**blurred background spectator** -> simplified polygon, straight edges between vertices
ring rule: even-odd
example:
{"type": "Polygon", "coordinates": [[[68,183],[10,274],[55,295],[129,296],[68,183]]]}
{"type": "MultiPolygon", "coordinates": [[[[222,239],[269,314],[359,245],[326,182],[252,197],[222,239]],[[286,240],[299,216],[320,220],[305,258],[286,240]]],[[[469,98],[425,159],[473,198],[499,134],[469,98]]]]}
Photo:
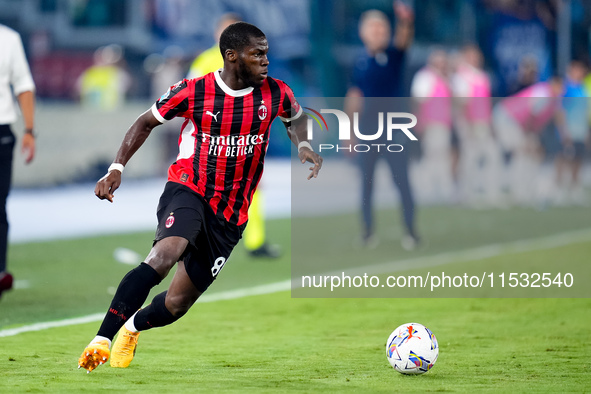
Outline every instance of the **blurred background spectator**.
{"type": "MultiPolygon", "coordinates": [[[[354,119],[356,112],[359,116],[359,128],[367,133],[384,127],[378,125],[375,115],[381,111],[386,112],[401,102],[387,99],[401,96],[402,74],[407,50],[411,46],[414,34],[414,14],[411,8],[403,2],[395,0],[393,6],[396,18],[395,32],[392,36],[391,22],[384,13],[378,10],[368,10],[362,14],[359,24],[359,35],[364,45],[364,52],[360,54],[356,62],[351,85],[347,92],[345,109],[350,119],[354,119]]],[[[364,247],[375,248],[378,242],[378,237],[375,233],[374,214],[374,190],[376,165],[382,158],[388,165],[392,180],[399,192],[404,231],[401,240],[404,249],[412,250],[418,246],[419,240],[415,227],[415,204],[408,174],[409,160],[407,152],[403,151],[393,154],[384,150],[359,153],[355,155],[359,165],[361,190],[360,209],[362,216],[361,242],[364,247]]],[[[386,133],[373,142],[387,144],[386,133]]]]}
{"type": "Polygon", "coordinates": [[[469,203],[479,203],[494,204],[498,201],[500,189],[501,154],[495,142],[491,121],[491,85],[489,76],[483,69],[483,58],[480,49],[475,44],[467,44],[462,48],[452,77],[451,84],[457,107],[455,115],[455,122],[460,144],[462,161],[459,178],[463,179],[461,197],[469,203]]]}
{"type": "Polygon", "coordinates": [[[560,133],[561,150],[557,155],[556,163],[557,167],[555,196],[559,204],[571,202],[579,204],[585,204],[586,200],[580,176],[580,172],[586,149],[590,141],[589,124],[589,107],[586,98],[589,94],[583,83],[587,70],[585,64],[578,60],[573,60],[569,65],[566,76],[562,104],[564,115],[563,123],[560,128],[560,133]]]}
{"type": "Polygon", "coordinates": [[[508,163],[504,172],[504,177],[510,190],[513,202],[524,204],[528,204],[534,201],[537,185],[538,168],[543,154],[540,144],[540,135],[550,122],[557,116],[560,105],[560,98],[563,94],[563,80],[559,77],[554,77],[548,82],[538,82],[498,102],[494,110],[493,123],[498,139],[501,148],[506,155],[508,163]]]}
{"type": "Polygon", "coordinates": [[[439,199],[447,202],[451,201],[454,191],[454,185],[452,169],[452,99],[452,94],[449,84],[449,71],[448,56],[444,50],[436,49],[430,53],[426,65],[419,70],[413,77],[411,89],[411,95],[416,103],[414,112],[421,121],[416,126],[421,138],[422,155],[421,159],[422,175],[430,189],[426,192],[435,195],[439,199]]]}
{"type": "Polygon", "coordinates": [[[113,110],[119,107],[124,103],[126,94],[130,86],[130,78],[127,72],[121,64],[123,57],[123,49],[120,45],[111,44],[97,49],[94,54],[94,64],[90,67],[82,72],[76,84],[77,92],[82,104],[89,107],[107,110],[113,110]]]}

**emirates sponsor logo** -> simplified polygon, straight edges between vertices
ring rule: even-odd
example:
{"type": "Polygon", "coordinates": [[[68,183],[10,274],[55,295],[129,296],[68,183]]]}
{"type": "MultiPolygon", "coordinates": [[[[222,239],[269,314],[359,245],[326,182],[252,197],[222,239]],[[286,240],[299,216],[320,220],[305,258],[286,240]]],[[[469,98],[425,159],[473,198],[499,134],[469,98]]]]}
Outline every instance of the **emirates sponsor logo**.
{"type": "Polygon", "coordinates": [[[201,138],[203,144],[209,144],[208,154],[213,156],[232,157],[238,157],[253,154],[255,146],[262,144],[265,140],[263,134],[236,135],[224,136],[213,136],[206,134],[202,134],[201,138]]]}

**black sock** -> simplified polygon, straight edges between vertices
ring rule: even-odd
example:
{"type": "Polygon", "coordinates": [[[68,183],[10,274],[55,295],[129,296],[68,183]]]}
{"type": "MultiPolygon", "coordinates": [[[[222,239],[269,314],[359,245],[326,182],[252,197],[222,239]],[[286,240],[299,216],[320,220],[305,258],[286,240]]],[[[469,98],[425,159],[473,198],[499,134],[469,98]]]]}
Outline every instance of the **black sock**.
{"type": "Polygon", "coordinates": [[[146,300],[151,289],[161,282],[162,278],[152,267],[145,263],[141,263],[140,265],[129,272],[121,281],[107,313],[102,323],[97,335],[106,337],[112,340],[115,335],[124,324],[142,305],[146,300]]]}
{"type": "Polygon", "coordinates": [[[166,291],[155,296],[151,304],[137,313],[134,318],[134,325],[137,330],[140,331],[146,330],[152,328],[165,326],[174,322],[185,314],[175,316],[165,307],[165,300],[167,292],[166,291]]]}

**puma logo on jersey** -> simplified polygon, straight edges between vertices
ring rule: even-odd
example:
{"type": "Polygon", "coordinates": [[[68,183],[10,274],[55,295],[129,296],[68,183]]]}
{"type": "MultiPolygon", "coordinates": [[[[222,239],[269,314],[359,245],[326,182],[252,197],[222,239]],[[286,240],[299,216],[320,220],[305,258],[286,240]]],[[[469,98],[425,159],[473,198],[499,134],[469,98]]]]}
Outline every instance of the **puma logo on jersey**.
{"type": "Polygon", "coordinates": [[[217,117],[220,112],[219,110],[215,115],[210,111],[208,111],[210,110],[206,111],[206,115],[208,115],[212,116],[215,120],[217,123],[217,117]]]}

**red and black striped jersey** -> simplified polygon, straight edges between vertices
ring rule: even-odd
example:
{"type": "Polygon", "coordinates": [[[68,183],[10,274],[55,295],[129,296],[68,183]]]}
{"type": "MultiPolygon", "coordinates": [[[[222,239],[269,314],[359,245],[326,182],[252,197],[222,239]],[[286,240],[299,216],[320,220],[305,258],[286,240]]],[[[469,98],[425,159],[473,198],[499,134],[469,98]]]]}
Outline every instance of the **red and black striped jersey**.
{"type": "Polygon", "coordinates": [[[286,123],[301,116],[302,110],[288,85],[282,81],[268,77],[261,87],[250,87],[240,90],[233,90],[224,83],[219,70],[195,79],[185,79],[172,86],[152,107],[152,113],[162,123],[175,117],[185,117],[179,139],[179,153],[176,161],[169,167],[168,180],[186,185],[205,198],[218,217],[234,224],[241,225],[247,221],[250,202],[263,172],[264,159],[268,145],[270,125],[277,116],[286,123]]]}

